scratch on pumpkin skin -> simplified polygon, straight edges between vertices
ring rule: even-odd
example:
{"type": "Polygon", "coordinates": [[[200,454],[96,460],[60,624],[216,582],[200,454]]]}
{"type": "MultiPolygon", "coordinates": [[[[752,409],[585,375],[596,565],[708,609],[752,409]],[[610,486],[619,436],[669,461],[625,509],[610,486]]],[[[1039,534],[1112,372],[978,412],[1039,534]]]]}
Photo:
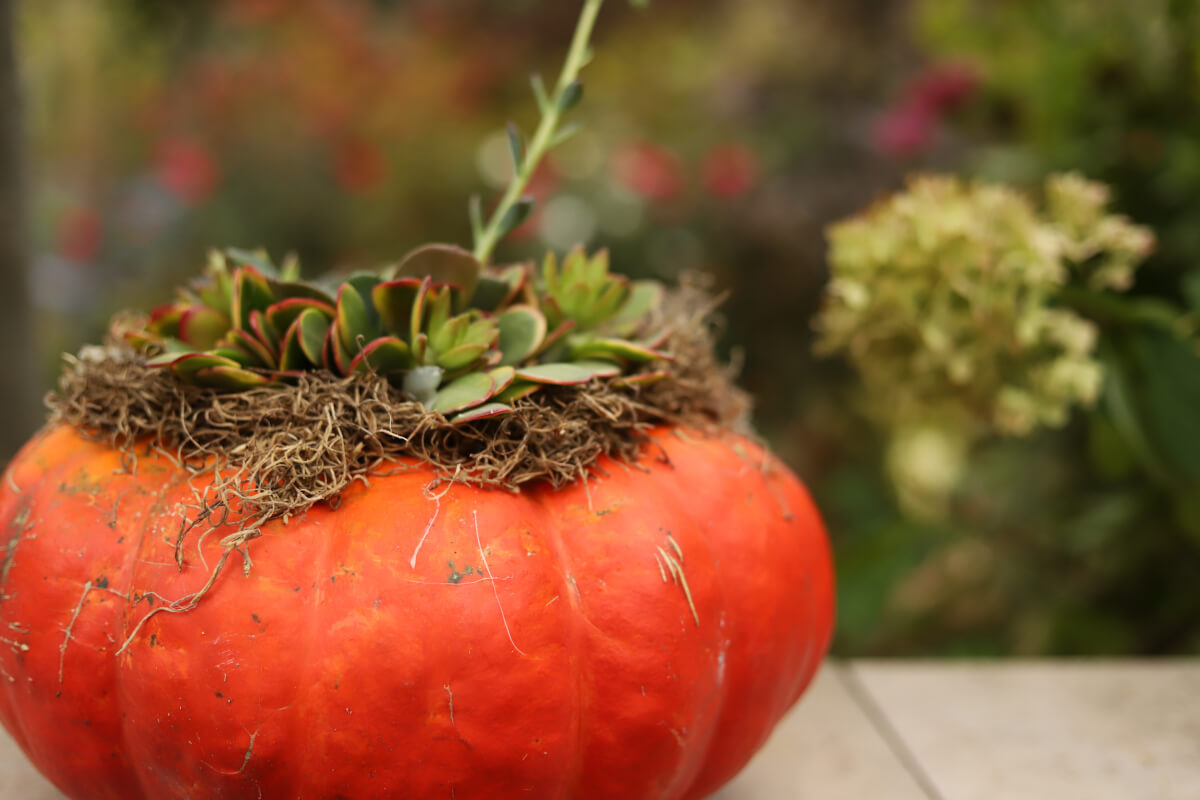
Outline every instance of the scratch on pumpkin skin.
{"type": "Polygon", "coordinates": [[[489,566],[481,543],[478,525],[478,514],[476,510],[473,511],[475,534],[477,545],[487,577],[490,579],[502,622],[511,645],[517,653],[523,656],[528,655],[518,647],[513,639],[510,628],[509,628],[499,596],[494,576],[492,574],[489,566]]]}
{"type": "Polygon", "coordinates": [[[2,591],[7,585],[7,580],[14,561],[15,555],[24,534],[33,527],[33,523],[29,522],[30,510],[27,506],[20,511],[14,519],[9,529],[16,529],[8,541],[2,567],[0,567],[0,601],[7,598],[7,594],[2,591]]]}
{"type": "Polygon", "coordinates": [[[243,762],[239,770],[235,774],[239,775],[244,773],[249,763],[253,753],[254,744],[259,732],[257,730],[251,734],[248,748],[244,756],[243,762]]]}
{"type": "Polygon", "coordinates": [[[128,649],[149,619],[158,613],[185,613],[195,609],[214,584],[230,555],[236,550],[242,557],[244,569],[249,568],[248,553],[241,548],[244,543],[258,534],[257,530],[235,534],[224,541],[224,552],[204,585],[198,591],[187,594],[168,604],[157,606],[148,612],[140,619],[122,645],[114,655],[118,657],[128,649]]]}
{"type": "Polygon", "coordinates": [[[508,581],[513,578],[511,576],[503,578],[483,577],[467,581],[429,581],[414,579],[406,579],[406,582],[421,585],[450,586],[465,586],[485,582],[497,582],[508,581]]]}
{"type": "MultiPolygon", "coordinates": [[[[435,509],[424,530],[423,534],[416,547],[410,560],[410,567],[415,569],[418,555],[428,537],[440,511],[440,501],[450,490],[454,484],[452,478],[450,484],[441,492],[437,494],[430,494],[431,485],[426,487],[424,491],[425,496],[435,502],[435,509]]],[[[456,468],[455,477],[457,477],[458,471],[456,468]]]]}
{"type": "Polygon", "coordinates": [[[64,677],[65,653],[69,643],[72,639],[72,630],[77,621],[88,595],[94,587],[91,581],[87,581],[84,585],[80,598],[75,608],[70,621],[64,631],[64,638],[62,644],[59,645],[60,656],[58,674],[58,684],[60,688],[60,695],[64,677]]]}
{"type": "Polygon", "coordinates": [[[448,684],[443,686],[448,695],[449,720],[452,726],[455,726],[454,715],[454,710],[453,693],[450,686],[448,684]]]}
{"type": "MultiPolygon", "coordinates": [[[[686,577],[682,563],[682,551],[677,542],[668,535],[668,540],[680,557],[678,561],[673,555],[668,553],[660,546],[656,547],[657,552],[656,559],[659,563],[660,573],[663,573],[664,563],[676,585],[682,589],[694,619],[696,626],[700,627],[700,619],[686,577]]],[[[666,574],[663,574],[663,583],[667,581],[666,574]]]]}
{"type": "MultiPolygon", "coordinates": [[[[249,734],[249,744],[244,756],[240,768],[235,771],[220,769],[204,761],[200,762],[210,769],[219,774],[232,777],[244,774],[252,757],[255,742],[260,730],[256,730],[249,734]]],[[[261,795],[261,787],[259,790],[261,795]]]]}

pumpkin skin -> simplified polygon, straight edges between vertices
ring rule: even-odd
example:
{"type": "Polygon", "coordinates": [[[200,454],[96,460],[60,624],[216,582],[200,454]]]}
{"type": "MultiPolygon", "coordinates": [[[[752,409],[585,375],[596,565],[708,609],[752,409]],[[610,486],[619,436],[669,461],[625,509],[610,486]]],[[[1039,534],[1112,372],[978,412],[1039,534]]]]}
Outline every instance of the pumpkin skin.
{"type": "Polygon", "coordinates": [[[660,429],[636,468],[601,460],[598,479],[557,490],[536,487],[516,494],[455,485],[436,501],[425,490],[433,474],[418,465],[349,489],[337,510],[319,506],[287,524],[273,520],[248,547],[252,569],[234,552],[200,605],[185,613],[154,613],[119,656],[113,656],[151,609],[201,589],[222,554],[221,530],[187,539],[183,571],[175,565],[173,546],[190,490],[187,475],[160,456],[141,456],[133,473],[121,472],[119,454],[62,425],[42,431],[14,460],[0,486],[0,525],[7,543],[0,573],[0,719],[31,760],[67,796],[81,800],[224,798],[536,800],[700,800],[737,774],[810,682],[829,644],[833,618],[833,576],[826,533],[806,490],[786,468],[744,438],[660,429]],[[683,590],[659,567],[658,550],[674,556],[677,543],[698,624],[683,590]]]}

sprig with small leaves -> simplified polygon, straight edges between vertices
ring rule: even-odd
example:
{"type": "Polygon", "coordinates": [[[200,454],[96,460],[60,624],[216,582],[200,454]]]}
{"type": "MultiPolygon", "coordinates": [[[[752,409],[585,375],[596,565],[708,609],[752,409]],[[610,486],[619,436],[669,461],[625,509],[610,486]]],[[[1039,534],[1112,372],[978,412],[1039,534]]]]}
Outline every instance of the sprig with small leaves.
{"type": "MultiPolygon", "coordinates": [[[[542,77],[536,73],[531,80],[533,92],[541,115],[541,120],[532,138],[527,140],[517,124],[510,122],[507,129],[514,174],[503,196],[485,224],[481,197],[476,196],[471,199],[469,210],[474,242],[474,255],[483,264],[488,264],[496,247],[500,241],[527,221],[535,209],[535,199],[526,194],[526,190],[543,158],[551,151],[572,138],[582,128],[578,122],[563,126],[564,117],[579,104],[583,96],[583,84],[579,74],[593,59],[590,41],[603,0],[586,0],[563,70],[552,95],[548,90],[542,77]]],[[[647,8],[650,0],[628,0],[635,8],[647,8]]]]}

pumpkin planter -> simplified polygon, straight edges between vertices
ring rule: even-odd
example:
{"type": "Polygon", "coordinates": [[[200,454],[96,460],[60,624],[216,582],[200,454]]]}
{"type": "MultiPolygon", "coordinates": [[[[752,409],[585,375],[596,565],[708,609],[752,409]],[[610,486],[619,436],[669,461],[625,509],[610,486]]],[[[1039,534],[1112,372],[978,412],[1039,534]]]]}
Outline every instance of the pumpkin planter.
{"type": "Polygon", "coordinates": [[[830,643],[834,583],[826,534],[806,490],[786,468],[740,432],[746,403],[713,355],[704,294],[612,275],[605,253],[496,268],[488,263],[495,244],[529,214],[522,191],[574,102],[600,0],[586,0],[578,33],[553,96],[535,82],[544,120],[528,144],[513,132],[514,181],[487,224],[475,213],[475,250],[429,244],[384,270],[304,283],[294,261],[277,267],[264,253],[215,252],[202,278],[146,317],[119,317],[106,344],[68,359],[47,427],[13,460],[0,483],[0,631],[0,719],[34,764],[71,798],[129,800],[245,799],[696,800],[709,796],[741,769],[810,682],[830,643]]]}
{"type": "Polygon", "coordinates": [[[657,429],[639,469],[601,460],[606,477],[556,490],[543,485],[517,494],[454,485],[440,497],[424,492],[433,474],[418,468],[347,490],[338,510],[318,506],[288,525],[270,522],[250,546],[254,565],[246,575],[236,555],[199,604],[182,614],[152,610],[186,608],[224,554],[217,535],[189,544],[185,569],[175,567],[176,506],[189,500],[188,474],[161,458],[143,458],[133,474],[121,472],[119,454],[62,426],[41,434],[10,468],[0,507],[9,538],[0,615],[9,646],[0,652],[3,722],[35,765],[71,798],[520,798],[704,798],[730,779],[748,760],[810,681],[828,645],[832,615],[832,579],[825,535],[807,494],[787,471],[740,437],[657,429]],[[141,622],[136,638],[118,657],[113,654],[141,622]]]}

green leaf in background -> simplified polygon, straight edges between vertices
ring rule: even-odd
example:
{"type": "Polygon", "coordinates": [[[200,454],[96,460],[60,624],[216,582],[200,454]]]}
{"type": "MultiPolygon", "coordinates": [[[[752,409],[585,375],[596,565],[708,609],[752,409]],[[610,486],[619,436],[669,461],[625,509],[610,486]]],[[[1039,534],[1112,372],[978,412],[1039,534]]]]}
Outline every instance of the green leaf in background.
{"type": "Polygon", "coordinates": [[[1163,461],[1174,467],[1173,472],[1193,481],[1200,481],[1200,360],[1195,343],[1158,331],[1146,331],[1132,336],[1128,346],[1137,378],[1132,387],[1134,403],[1137,408],[1143,429],[1148,433],[1163,461]]]}

